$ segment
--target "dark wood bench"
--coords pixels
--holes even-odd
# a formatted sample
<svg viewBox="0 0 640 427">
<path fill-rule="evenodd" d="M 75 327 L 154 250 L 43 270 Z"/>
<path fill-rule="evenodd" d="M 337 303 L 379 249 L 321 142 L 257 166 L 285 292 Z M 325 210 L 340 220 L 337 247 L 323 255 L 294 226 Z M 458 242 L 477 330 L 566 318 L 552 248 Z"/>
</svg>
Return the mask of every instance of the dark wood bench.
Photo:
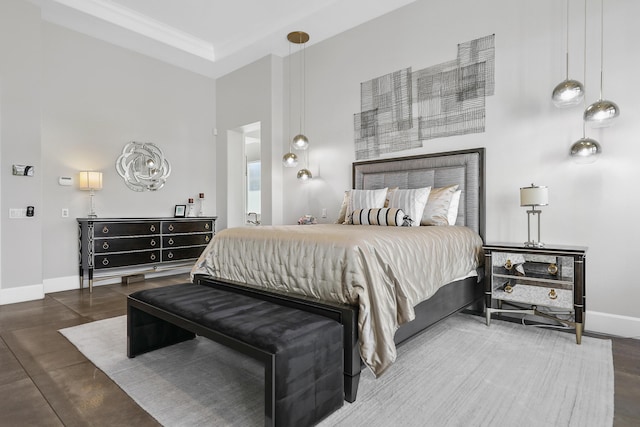
<svg viewBox="0 0 640 427">
<path fill-rule="evenodd" d="M 343 405 L 344 397 L 343 364 L 343 329 L 340 323 L 320 315 L 235 293 L 200 285 L 189 283 L 135 292 L 128 297 L 128 357 L 134 356 L 193 338 L 198 334 L 262 361 L 265 367 L 265 426 L 298 426 L 313 425 Z"/>
</svg>

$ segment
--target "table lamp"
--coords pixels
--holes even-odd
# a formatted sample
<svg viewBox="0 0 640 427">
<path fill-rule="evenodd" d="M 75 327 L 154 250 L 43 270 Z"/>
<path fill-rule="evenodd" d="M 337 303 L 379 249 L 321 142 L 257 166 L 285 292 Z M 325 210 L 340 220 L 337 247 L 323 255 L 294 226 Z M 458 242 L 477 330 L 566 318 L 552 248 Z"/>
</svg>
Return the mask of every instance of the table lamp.
<svg viewBox="0 0 640 427">
<path fill-rule="evenodd" d="M 79 188 L 82 190 L 86 190 L 90 191 L 90 211 L 87 217 L 90 218 L 97 218 L 94 201 L 95 190 L 102 190 L 102 173 L 94 171 L 81 171 L 79 174 Z"/>
<path fill-rule="evenodd" d="M 524 243 L 525 247 L 543 247 L 544 245 L 540 240 L 540 219 L 541 211 L 535 207 L 548 205 L 548 188 L 545 186 L 536 186 L 532 183 L 531 186 L 520 188 L 520 206 L 531 207 L 527 211 L 527 219 L 528 227 L 527 242 Z M 531 215 L 537 215 L 538 224 L 537 229 L 538 237 L 537 241 L 531 241 Z"/>
</svg>

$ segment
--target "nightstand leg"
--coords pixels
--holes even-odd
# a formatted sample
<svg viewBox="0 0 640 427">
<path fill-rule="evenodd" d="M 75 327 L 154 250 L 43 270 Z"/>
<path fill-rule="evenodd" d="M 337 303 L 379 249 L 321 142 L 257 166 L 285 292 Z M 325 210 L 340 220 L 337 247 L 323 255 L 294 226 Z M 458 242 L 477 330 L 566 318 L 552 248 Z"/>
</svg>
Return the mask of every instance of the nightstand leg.
<svg viewBox="0 0 640 427">
<path fill-rule="evenodd" d="M 576 334 L 576 342 L 579 346 L 581 344 L 581 340 L 583 331 L 583 324 L 581 323 L 577 323 L 575 324 Z"/>
</svg>

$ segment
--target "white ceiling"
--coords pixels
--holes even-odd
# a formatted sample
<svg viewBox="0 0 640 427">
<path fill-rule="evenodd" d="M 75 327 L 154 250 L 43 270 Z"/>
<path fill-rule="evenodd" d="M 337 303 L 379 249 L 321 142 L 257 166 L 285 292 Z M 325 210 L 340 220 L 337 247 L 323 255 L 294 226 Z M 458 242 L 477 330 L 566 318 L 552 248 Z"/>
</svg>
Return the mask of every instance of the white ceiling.
<svg viewBox="0 0 640 427">
<path fill-rule="evenodd" d="M 307 46 L 330 37 L 410 3 L 416 0 L 26 0 L 41 6 L 43 19 L 97 38 L 150 56 L 210 77 L 218 77 L 263 57 L 268 54 L 287 56 L 290 47 L 286 37 L 289 32 L 301 30 L 310 34 L 310 40 Z"/>
</svg>

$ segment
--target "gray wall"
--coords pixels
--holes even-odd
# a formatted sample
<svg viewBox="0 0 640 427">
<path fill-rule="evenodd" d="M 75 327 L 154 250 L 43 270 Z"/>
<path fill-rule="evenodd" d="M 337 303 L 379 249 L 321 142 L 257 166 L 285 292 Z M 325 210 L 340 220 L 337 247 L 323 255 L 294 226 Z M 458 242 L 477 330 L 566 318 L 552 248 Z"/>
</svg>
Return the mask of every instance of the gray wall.
<svg viewBox="0 0 640 427">
<path fill-rule="evenodd" d="M 639 257 L 640 228 L 634 215 L 640 209 L 640 199 L 629 191 L 640 178 L 640 145 L 634 142 L 639 131 L 640 98 L 632 87 L 639 62 L 633 42 L 640 39 L 636 17 L 640 15 L 640 2 L 629 0 L 607 0 L 605 7 L 605 97 L 616 101 L 623 112 L 614 126 L 603 130 L 587 130 L 587 135 L 600 141 L 605 154 L 593 165 L 575 165 L 567 154 L 572 143 L 582 137 L 582 107 L 564 110 L 553 107 L 550 98 L 553 87 L 565 78 L 565 3 L 560 1 L 462 0 L 451 2 L 419 0 L 403 8 L 307 48 L 307 110 L 306 133 L 310 140 L 310 168 L 315 178 L 305 185 L 297 182 L 294 169 L 284 169 L 274 155 L 274 170 L 283 169 L 283 223 L 292 224 L 303 214 L 319 215 L 327 207 L 329 223 L 336 219 L 344 190 L 351 187 L 351 167 L 354 157 L 353 114 L 360 111 L 360 83 L 406 67 L 420 69 L 455 59 L 457 44 L 495 33 L 496 51 L 495 95 L 486 99 L 486 131 L 482 133 L 426 141 L 421 149 L 398 152 L 393 157 L 476 147 L 487 148 L 487 241 L 525 242 L 527 226 L 525 209 L 519 206 L 519 188 L 533 183 L 550 187 L 550 204 L 542 209 L 542 242 L 588 246 L 587 283 L 587 329 L 640 337 L 640 287 L 634 277 L 633 260 Z M 588 0 L 588 19 L 586 84 L 588 104 L 596 100 L 599 92 L 600 56 L 600 1 Z M 583 2 L 571 1 L 571 77 L 583 80 Z M 280 155 L 286 153 L 293 130 L 281 140 Z M 226 110 L 225 100 L 218 96 L 218 111 Z M 285 73 L 284 93 L 289 85 Z M 241 76 L 233 73 L 226 80 Z M 281 128 L 287 129 L 286 118 Z"/>
<path fill-rule="evenodd" d="M 215 80 L 182 69 L 42 21 L 38 9 L 26 2 L 10 0 L 0 5 L 0 19 L 8 21 L 0 26 L 0 56 L 3 60 L 0 75 L 3 86 L 1 126 L 2 132 L 2 281 L 0 285 L 0 304 L 22 299 L 6 289 L 21 290 L 23 298 L 30 299 L 37 288 L 45 292 L 78 287 L 77 223 L 74 218 L 86 216 L 89 208 L 89 193 L 77 189 L 77 173 L 81 170 L 98 170 L 103 172 L 103 190 L 96 192 L 96 209 L 99 217 L 173 216 L 174 205 L 186 203 L 189 198 L 205 192 L 205 212 L 216 215 L 215 149 L 213 132 L 215 128 Z M 171 163 L 172 171 L 164 188 L 156 192 L 135 192 L 127 188 L 115 169 L 115 162 L 125 144 L 131 141 L 152 142 L 161 148 Z M 37 214 L 34 219 L 7 220 L 8 207 L 20 207 L 35 204 Z M 36 164 L 36 178 L 15 178 L 10 175 L 11 163 Z M 72 176 L 75 184 L 69 187 L 58 186 L 58 176 Z M 69 208 L 69 218 L 61 218 L 62 208 Z"/>
<path fill-rule="evenodd" d="M 0 288 L 26 287 L 29 297 L 37 298 L 42 295 L 43 255 L 43 215 L 43 170 L 41 160 L 41 132 L 40 127 L 41 115 L 41 72 L 42 68 L 40 14 L 39 9 L 28 3 L 17 0 L 0 1 L 0 180 L 1 189 L 0 200 L 0 272 Z M 9 219 L 9 208 L 25 208 L 30 205 L 35 207 L 36 216 L 31 218 Z M 12 164 L 34 165 L 35 177 L 17 177 L 12 175 Z"/>
</svg>

